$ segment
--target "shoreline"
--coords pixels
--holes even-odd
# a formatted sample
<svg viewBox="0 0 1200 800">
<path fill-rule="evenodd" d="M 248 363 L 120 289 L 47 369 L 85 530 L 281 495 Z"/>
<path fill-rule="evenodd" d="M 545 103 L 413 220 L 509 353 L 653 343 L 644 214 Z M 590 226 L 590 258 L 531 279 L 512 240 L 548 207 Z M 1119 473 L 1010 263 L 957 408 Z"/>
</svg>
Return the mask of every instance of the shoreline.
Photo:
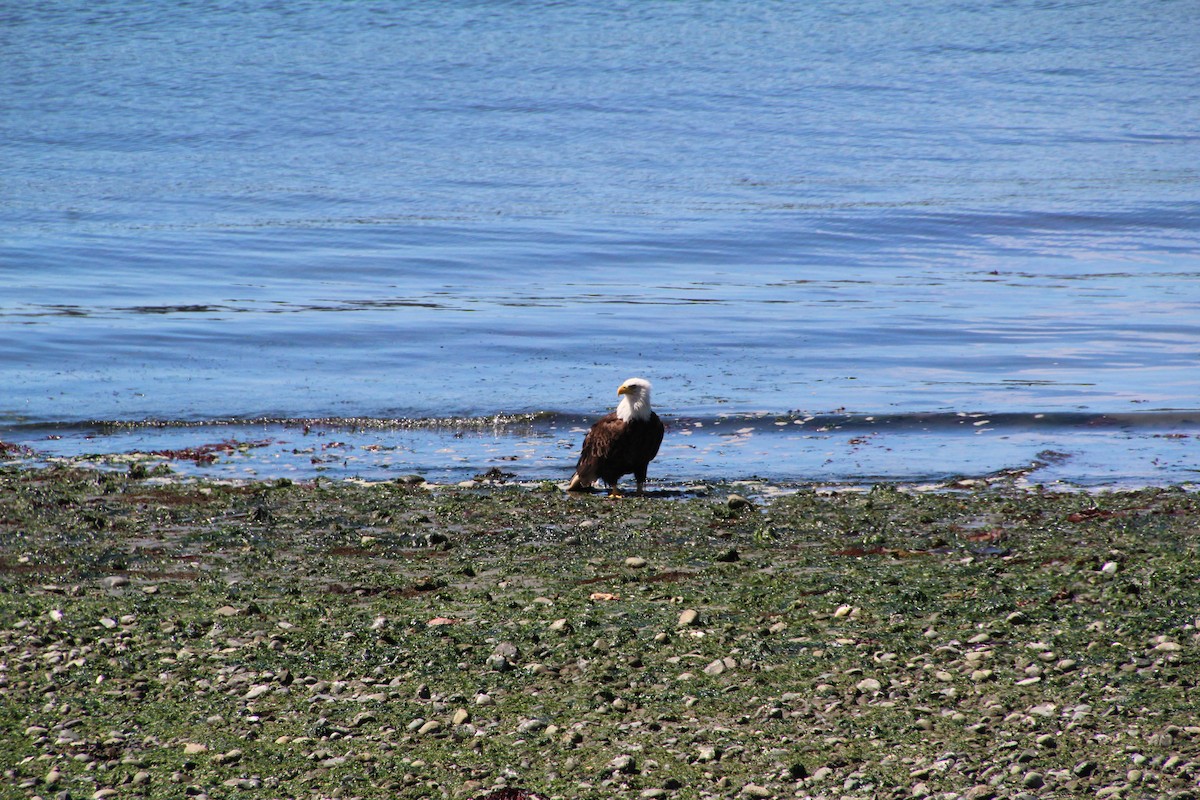
<svg viewBox="0 0 1200 800">
<path fill-rule="evenodd" d="M 861 424 L 849 427 L 823 426 L 812 429 L 766 420 L 753 427 L 675 427 L 667 437 L 651 469 L 650 481 L 665 489 L 756 480 L 787 487 L 889 485 L 922 486 L 1010 478 L 1021 486 L 1093 491 L 1177 485 L 1195 486 L 1200 480 L 1194 445 L 1200 435 L 1193 428 L 1131 431 L 1095 430 L 1087 426 L 1070 429 L 996 429 L 967 417 L 960 425 L 936 431 Z M 502 474 L 508 480 L 531 484 L 569 480 L 585 427 L 491 431 L 444 429 L 340 429 L 245 426 L 223 430 L 217 437 L 209 427 L 65 432 L 0 440 L 0 465 L 28 467 L 70 465 L 203 480 L 354 479 L 389 481 L 416 474 L 435 484 L 466 485 L 481 475 Z"/>
<path fill-rule="evenodd" d="M 479 797 L 508 785 L 552 798 L 939 797 L 1009 798 L 1047 796 L 1194 797 L 1200 770 L 1200 735 L 1189 694 L 1200 679 L 1200 496 L 1177 488 L 1089 494 L 995 486 L 946 492 L 798 492 L 763 498 L 732 497 L 721 491 L 675 499 L 565 495 L 552 485 L 463 487 L 338 481 L 162 482 L 89 469 L 0 469 L 0 709 L 0 767 L 26 797 L 362 797 Z"/>
</svg>

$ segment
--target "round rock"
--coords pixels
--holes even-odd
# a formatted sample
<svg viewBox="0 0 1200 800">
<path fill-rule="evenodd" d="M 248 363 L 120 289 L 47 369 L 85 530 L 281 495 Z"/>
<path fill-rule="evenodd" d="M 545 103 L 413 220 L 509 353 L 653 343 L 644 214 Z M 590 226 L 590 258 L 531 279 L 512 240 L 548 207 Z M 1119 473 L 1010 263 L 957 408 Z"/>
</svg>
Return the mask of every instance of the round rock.
<svg viewBox="0 0 1200 800">
<path fill-rule="evenodd" d="M 865 694 L 880 691 L 882 687 L 879 680 L 872 678 L 866 678 L 855 684 L 858 691 Z"/>
</svg>

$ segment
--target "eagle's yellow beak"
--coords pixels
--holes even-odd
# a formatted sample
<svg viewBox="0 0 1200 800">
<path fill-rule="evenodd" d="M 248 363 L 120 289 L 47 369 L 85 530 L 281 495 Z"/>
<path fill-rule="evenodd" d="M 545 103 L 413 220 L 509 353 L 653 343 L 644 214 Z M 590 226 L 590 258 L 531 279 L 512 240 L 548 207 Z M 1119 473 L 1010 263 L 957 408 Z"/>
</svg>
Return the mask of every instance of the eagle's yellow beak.
<svg viewBox="0 0 1200 800">
<path fill-rule="evenodd" d="M 623 395 L 628 393 L 629 389 L 628 385 L 622 385 L 618 390 L 617 395 Z"/>
</svg>

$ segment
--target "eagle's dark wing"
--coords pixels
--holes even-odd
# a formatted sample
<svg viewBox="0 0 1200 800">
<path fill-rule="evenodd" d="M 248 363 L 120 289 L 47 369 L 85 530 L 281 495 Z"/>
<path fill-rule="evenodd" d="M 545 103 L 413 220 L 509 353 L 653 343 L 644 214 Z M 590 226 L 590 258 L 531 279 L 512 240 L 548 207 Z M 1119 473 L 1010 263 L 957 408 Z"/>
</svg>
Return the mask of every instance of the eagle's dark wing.
<svg viewBox="0 0 1200 800">
<path fill-rule="evenodd" d="M 656 457 L 664 435 L 664 425 L 656 413 L 646 420 L 622 421 L 614 412 L 596 422 L 585 438 L 578 462 L 568 490 L 573 491 L 590 488 L 599 478 L 615 493 L 617 481 L 624 475 L 633 473 L 637 481 L 638 491 L 642 491 L 649 463 Z"/>
<path fill-rule="evenodd" d="M 574 474 L 569 487 L 570 491 L 590 488 L 598 478 L 607 473 L 606 468 L 610 463 L 615 443 L 625 428 L 625 424 L 613 411 L 595 423 L 589 431 L 584 440 Z"/>
</svg>

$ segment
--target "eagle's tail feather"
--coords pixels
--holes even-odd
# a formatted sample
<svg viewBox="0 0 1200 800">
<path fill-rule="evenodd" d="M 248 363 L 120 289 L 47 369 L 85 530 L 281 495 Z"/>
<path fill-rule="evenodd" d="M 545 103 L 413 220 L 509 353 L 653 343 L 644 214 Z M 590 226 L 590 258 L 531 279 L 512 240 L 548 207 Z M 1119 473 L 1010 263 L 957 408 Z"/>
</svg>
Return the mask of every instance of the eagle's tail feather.
<svg viewBox="0 0 1200 800">
<path fill-rule="evenodd" d="M 568 486 L 567 491 L 585 491 L 591 488 L 595 479 L 588 480 L 577 472 L 574 473 Z"/>
</svg>

